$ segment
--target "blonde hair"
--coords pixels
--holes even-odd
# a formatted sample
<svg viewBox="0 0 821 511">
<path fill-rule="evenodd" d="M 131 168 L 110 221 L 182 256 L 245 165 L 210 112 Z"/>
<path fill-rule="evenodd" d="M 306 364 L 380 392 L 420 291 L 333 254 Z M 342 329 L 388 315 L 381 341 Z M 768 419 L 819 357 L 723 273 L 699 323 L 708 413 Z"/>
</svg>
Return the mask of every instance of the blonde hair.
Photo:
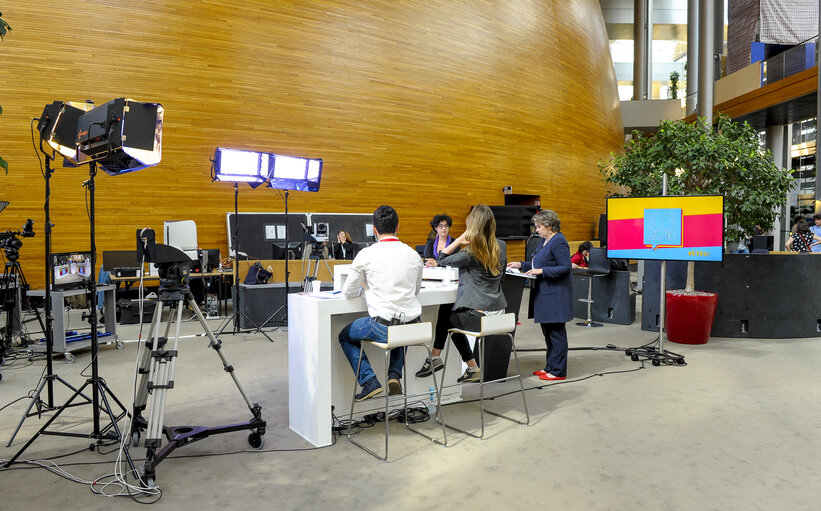
<svg viewBox="0 0 821 511">
<path fill-rule="evenodd" d="M 343 230 L 338 233 L 343 234 L 344 234 L 345 238 L 345 243 L 352 243 L 352 239 L 347 231 L 346 231 Z"/>
<path fill-rule="evenodd" d="M 490 275 L 496 276 L 501 273 L 500 265 L 500 247 L 496 237 L 496 223 L 492 212 L 487 205 L 476 205 L 467 217 L 465 235 L 469 243 L 464 250 L 475 257 Z"/>
</svg>

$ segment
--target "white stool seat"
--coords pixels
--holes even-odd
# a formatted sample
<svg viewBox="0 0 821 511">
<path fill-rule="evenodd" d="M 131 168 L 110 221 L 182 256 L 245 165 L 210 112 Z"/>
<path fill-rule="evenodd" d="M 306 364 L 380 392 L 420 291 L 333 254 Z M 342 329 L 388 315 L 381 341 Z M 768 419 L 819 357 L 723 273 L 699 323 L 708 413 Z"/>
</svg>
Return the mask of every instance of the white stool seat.
<svg viewBox="0 0 821 511">
<path fill-rule="evenodd" d="M 429 359 L 431 356 L 429 344 L 432 338 L 432 325 L 429 321 L 422 323 L 413 323 L 389 326 L 387 330 L 387 342 L 364 340 L 362 342 L 384 350 L 385 364 L 385 371 L 383 383 L 388 384 L 389 357 L 392 349 L 406 349 L 411 346 L 417 346 L 424 347 L 427 351 Z M 389 425 L 389 390 L 384 390 L 385 440 L 385 455 L 382 456 L 358 442 L 352 437 L 351 428 L 353 424 L 353 417 L 356 400 L 356 393 L 362 357 L 361 351 L 354 377 L 353 393 L 347 433 L 348 438 L 351 442 L 382 461 L 387 461 L 388 453 Z M 442 445 L 446 445 L 447 441 L 445 426 L 440 406 L 441 392 L 434 377 L 434 385 L 437 398 L 436 405 L 436 413 L 442 426 L 443 440 L 441 441 L 411 427 L 408 422 L 408 397 L 420 397 L 424 394 L 415 394 L 410 396 L 406 393 L 407 387 L 407 371 L 403 370 L 403 387 L 404 413 L 405 427 L 413 432 Z"/>
<path fill-rule="evenodd" d="M 475 337 L 480 349 L 481 356 L 480 367 L 480 377 L 479 384 L 480 388 L 481 430 L 479 435 L 450 425 L 445 425 L 450 428 L 480 439 L 484 437 L 484 417 L 485 411 L 493 415 L 524 425 L 529 425 L 529 414 L 527 408 L 517 351 L 515 345 L 513 333 L 516 327 L 516 316 L 512 313 L 497 315 L 486 315 L 481 318 L 480 331 L 473 331 L 457 328 L 448 328 L 449 338 L 454 332 Z M 484 398 L 484 386 L 488 383 L 506 381 L 515 378 L 519 379 L 520 392 L 526 417 L 525 421 L 517 420 L 508 416 L 485 409 Z M 485 347 L 488 336 L 505 335 L 509 337 L 516 365 L 516 374 L 488 382 L 484 381 L 486 364 Z M 451 343 L 447 343 L 444 360 L 444 367 L 442 371 L 442 380 L 439 386 L 439 393 L 443 390 L 448 357 Z"/>
</svg>

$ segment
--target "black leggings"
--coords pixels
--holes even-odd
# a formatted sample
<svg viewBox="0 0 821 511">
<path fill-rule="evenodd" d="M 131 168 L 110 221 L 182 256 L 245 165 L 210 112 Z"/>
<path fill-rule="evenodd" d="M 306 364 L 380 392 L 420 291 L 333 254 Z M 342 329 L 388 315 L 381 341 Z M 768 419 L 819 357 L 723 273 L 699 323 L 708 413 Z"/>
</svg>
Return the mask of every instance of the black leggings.
<svg viewBox="0 0 821 511">
<path fill-rule="evenodd" d="M 463 308 L 455 310 L 452 309 L 452 304 L 441 304 L 438 313 L 435 333 L 434 348 L 440 350 L 444 349 L 449 327 L 472 331 L 479 331 L 481 328 L 481 318 L 483 314 L 472 309 L 467 309 Z M 475 358 L 465 335 L 460 333 L 453 333 L 451 337 L 454 345 L 460 353 L 462 360 L 466 362 Z"/>
</svg>

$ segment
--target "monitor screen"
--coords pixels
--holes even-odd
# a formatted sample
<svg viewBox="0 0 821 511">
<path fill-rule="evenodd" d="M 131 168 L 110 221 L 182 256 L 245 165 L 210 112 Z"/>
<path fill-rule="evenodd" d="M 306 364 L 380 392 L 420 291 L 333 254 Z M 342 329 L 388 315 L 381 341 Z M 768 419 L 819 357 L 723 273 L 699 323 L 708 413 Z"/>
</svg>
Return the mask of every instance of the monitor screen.
<svg viewBox="0 0 821 511">
<path fill-rule="evenodd" d="M 53 282 L 53 289 L 80 288 L 84 287 L 91 275 L 92 270 L 91 265 L 91 252 L 68 252 L 66 253 L 56 253 L 52 254 Z"/>
<path fill-rule="evenodd" d="M 110 272 L 118 268 L 138 269 L 142 267 L 142 262 L 138 260 L 137 251 L 135 250 L 117 250 L 115 251 L 103 251 L 103 269 Z"/>
<path fill-rule="evenodd" d="M 663 197 L 629 198 L 607 198 L 607 212 L 606 245 L 608 258 L 648 260 L 708 261 L 723 261 L 723 235 L 724 229 L 723 196 L 668 196 Z"/>
</svg>

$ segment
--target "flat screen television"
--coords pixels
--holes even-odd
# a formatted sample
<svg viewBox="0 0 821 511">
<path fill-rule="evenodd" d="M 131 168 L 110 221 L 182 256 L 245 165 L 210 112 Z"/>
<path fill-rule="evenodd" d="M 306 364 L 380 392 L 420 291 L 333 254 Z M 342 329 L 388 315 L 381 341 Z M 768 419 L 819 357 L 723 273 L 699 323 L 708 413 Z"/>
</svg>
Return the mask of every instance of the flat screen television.
<svg viewBox="0 0 821 511">
<path fill-rule="evenodd" d="M 84 288 L 91 277 L 91 252 L 65 252 L 65 253 L 52 253 L 52 264 L 53 276 L 52 289 L 56 290 Z"/>
<path fill-rule="evenodd" d="M 677 196 L 607 199 L 607 258 L 647 260 L 708 261 L 723 261 L 723 235 L 724 231 L 723 196 Z"/>
</svg>

